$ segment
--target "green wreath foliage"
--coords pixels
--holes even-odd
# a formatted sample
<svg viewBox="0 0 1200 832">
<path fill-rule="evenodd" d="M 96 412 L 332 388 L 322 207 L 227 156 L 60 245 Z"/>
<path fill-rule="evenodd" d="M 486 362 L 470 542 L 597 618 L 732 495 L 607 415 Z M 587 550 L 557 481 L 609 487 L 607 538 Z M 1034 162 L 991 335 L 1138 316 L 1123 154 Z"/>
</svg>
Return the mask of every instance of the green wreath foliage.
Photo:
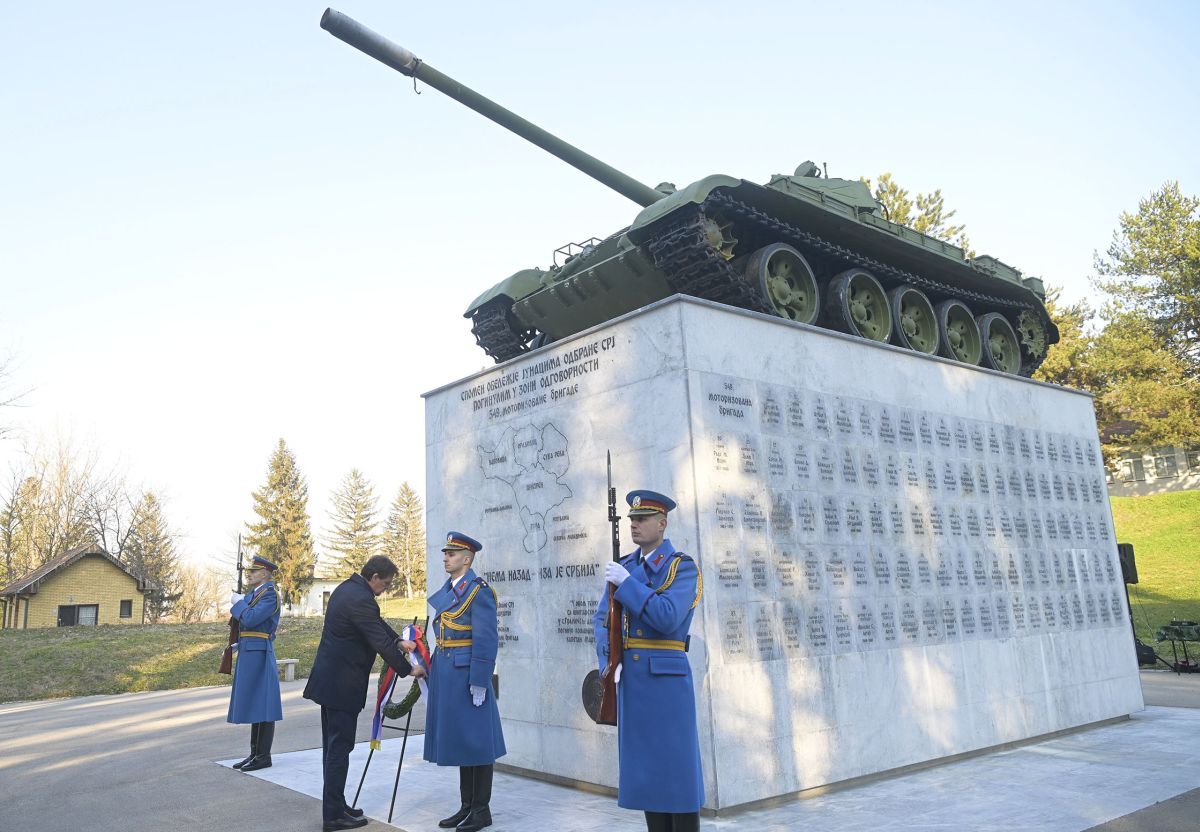
<svg viewBox="0 0 1200 832">
<path fill-rule="evenodd" d="M 401 718 L 407 715 L 420 697 L 420 690 L 419 685 L 415 679 L 406 695 L 400 702 L 390 701 L 386 702 L 383 709 L 383 713 L 386 718 L 394 720 Z"/>
<path fill-rule="evenodd" d="M 391 698 L 384 703 L 383 714 L 385 718 L 395 720 L 407 716 L 421 695 L 418 681 L 414 679 L 408 692 L 402 700 L 397 702 Z M 382 687 L 388 668 L 385 664 L 378 677 L 377 689 Z M 427 639 L 423 636 L 419 642 L 428 649 Z M 393 689 L 393 698 L 396 693 Z"/>
</svg>

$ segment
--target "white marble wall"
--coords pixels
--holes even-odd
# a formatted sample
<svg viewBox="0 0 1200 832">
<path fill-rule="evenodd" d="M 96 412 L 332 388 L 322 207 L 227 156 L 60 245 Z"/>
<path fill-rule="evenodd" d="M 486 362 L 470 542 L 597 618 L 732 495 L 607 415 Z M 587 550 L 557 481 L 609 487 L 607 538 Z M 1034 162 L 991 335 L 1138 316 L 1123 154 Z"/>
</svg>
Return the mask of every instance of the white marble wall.
<svg viewBox="0 0 1200 832">
<path fill-rule="evenodd" d="M 664 303 L 427 395 L 429 575 L 440 576 L 440 536 L 451 527 L 473 534 L 486 544 L 476 567 L 491 577 L 502 602 L 501 708 L 511 765 L 587 782 L 616 784 L 615 729 L 593 725 L 580 707 L 581 679 L 595 665 L 590 625 L 609 548 L 603 458 L 611 448 L 618 492 L 644 486 L 672 494 L 680 504 L 667 531 L 676 546 L 696 556 L 706 580 L 692 641 L 709 807 L 721 808 L 1121 715 L 1142 708 L 1090 399 L 1082 395 L 684 298 Z"/>
</svg>

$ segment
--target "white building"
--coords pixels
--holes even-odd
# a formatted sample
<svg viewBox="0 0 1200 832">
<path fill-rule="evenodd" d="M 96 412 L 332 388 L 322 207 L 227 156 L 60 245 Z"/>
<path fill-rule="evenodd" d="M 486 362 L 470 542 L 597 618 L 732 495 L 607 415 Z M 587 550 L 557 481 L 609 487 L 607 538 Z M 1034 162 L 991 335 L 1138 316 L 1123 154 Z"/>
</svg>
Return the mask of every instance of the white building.
<svg viewBox="0 0 1200 832">
<path fill-rule="evenodd" d="M 1108 477 L 1110 496 L 1141 496 L 1183 490 L 1200 489 L 1200 445 L 1191 445 L 1186 448 L 1172 447 L 1158 447 L 1129 451 L 1118 461 L 1116 470 L 1109 470 Z"/>
<path fill-rule="evenodd" d="M 288 617 L 301 617 L 324 616 L 330 596 L 335 588 L 341 583 L 343 579 L 329 578 L 316 578 L 297 602 L 283 606 L 281 614 Z"/>
</svg>

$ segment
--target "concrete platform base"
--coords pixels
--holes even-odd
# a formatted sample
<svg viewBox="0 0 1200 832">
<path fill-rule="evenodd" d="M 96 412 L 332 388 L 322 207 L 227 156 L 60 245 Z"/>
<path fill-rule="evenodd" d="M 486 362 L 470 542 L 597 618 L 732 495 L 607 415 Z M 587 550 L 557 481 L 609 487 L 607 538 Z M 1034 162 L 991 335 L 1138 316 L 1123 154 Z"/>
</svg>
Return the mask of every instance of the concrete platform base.
<svg viewBox="0 0 1200 832">
<path fill-rule="evenodd" d="M 1200 729 L 1200 710 L 1151 706 L 1130 720 L 807 798 L 701 821 L 702 830 L 754 829 L 758 832 L 780 832 L 804 828 L 840 832 L 931 832 L 968 829 L 980 832 L 1082 832 L 1104 824 L 1103 830 L 1154 829 L 1136 823 L 1141 810 L 1165 812 L 1200 829 L 1200 817 L 1191 813 L 1197 801 L 1185 794 L 1200 787 L 1200 751 L 1193 741 Z M 495 832 L 527 832 L 531 829 L 639 831 L 645 828 L 641 813 L 620 810 L 611 798 L 500 772 L 496 774 L 492 807 Z M 421 736 L 411 736 L 400 777 L 392 825 L 410 831 L 436 829 L 437 820 L 457 809 L 457 770 L 437 767 L 420 760 Z M 275 767 L 249 775 L 320 799 L 321 786 L 320 748 L 275 755 Z M 374 754 L 359 803 L 370 817 L 386 822 L 402 741 L 394 737 Z M 352 754 L 348 794 L 352 798 L 368 756 L 368 743 L 360 743 Z M 1175 797 L 1174 806 L 1154 806 Z"/>
</svg>

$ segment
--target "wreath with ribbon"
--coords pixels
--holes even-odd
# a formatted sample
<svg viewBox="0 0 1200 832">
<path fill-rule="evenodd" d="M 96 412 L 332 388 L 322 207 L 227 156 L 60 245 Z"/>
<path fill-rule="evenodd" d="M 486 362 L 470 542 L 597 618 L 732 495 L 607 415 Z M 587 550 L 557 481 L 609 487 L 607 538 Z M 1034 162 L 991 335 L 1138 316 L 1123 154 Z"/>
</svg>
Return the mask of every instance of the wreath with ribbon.
<svg viewBox="0 0 1200 832">
<path fill-rule="evenodd" d="M 382 710 L 383 717 L 394 720 L 407 716 L 421 696 L 419 681 L 414 679 L 406 694 L 397 702 L 396 697 L 399 685 L 393 686 L 390 697 L 384 704 Z M 427 672 L 429 651 L 427 637 L 420 627 L 415 627 L 416 638 L 412 639 L 418 645 L 417 653 L 425 658 Z M 377 689 L 382 688 L 388 681 L 390 668 L 386 664 L 378 675 Z"/>
</svg>

